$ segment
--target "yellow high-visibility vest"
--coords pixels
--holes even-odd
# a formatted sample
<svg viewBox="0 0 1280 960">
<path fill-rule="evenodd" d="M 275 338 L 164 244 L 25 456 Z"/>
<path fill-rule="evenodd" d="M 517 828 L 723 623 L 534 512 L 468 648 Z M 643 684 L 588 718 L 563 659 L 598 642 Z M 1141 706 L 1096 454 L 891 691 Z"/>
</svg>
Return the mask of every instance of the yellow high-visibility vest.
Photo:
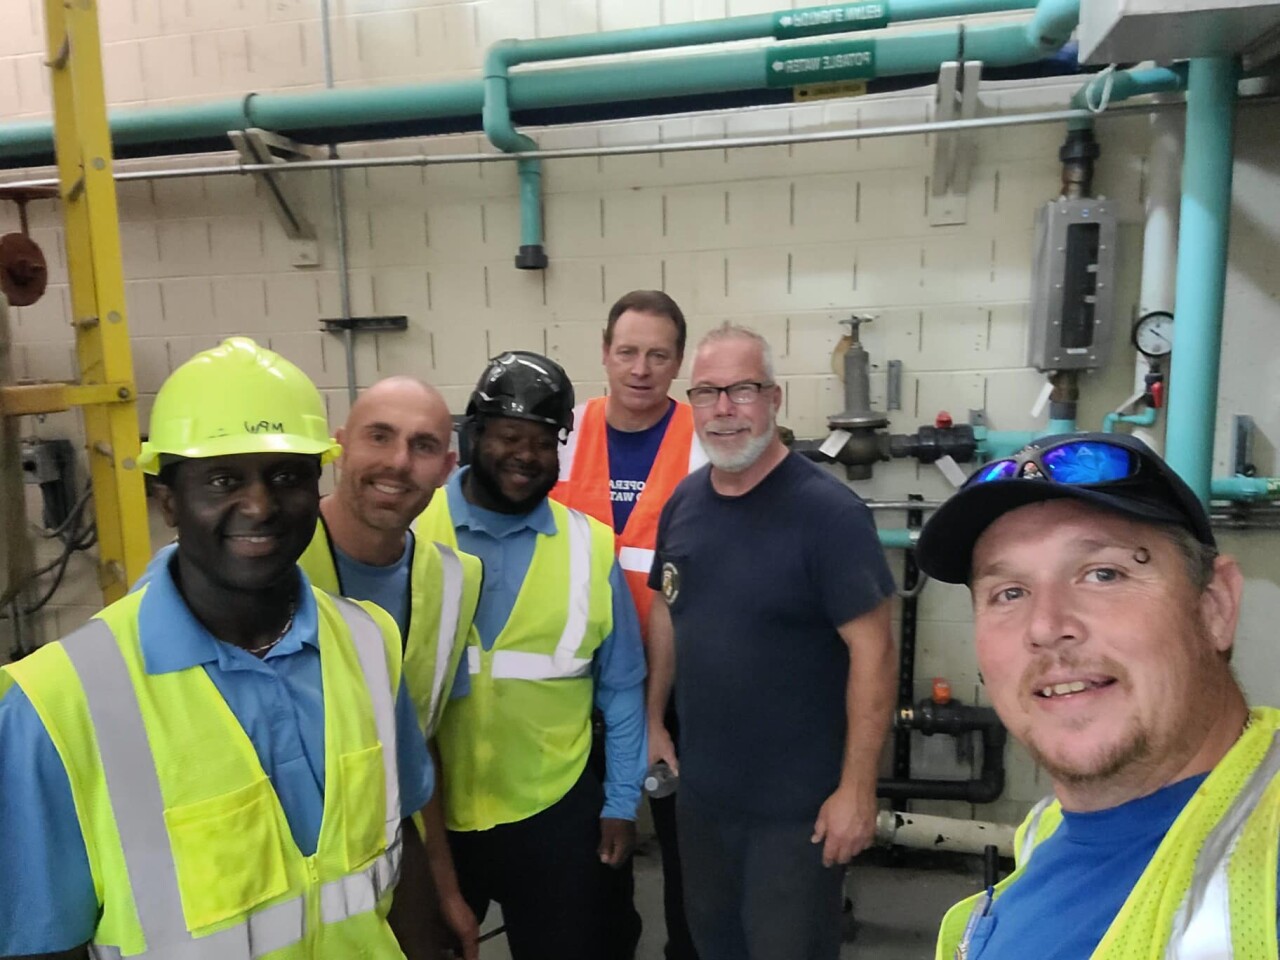
<svg viewBox="0 0 1280 960">
<path fill-rule="evenodd" d="M 445 545 L 415 538 L 409 576 L 410 608 L 407 633 L 403 640 L 403 667 L 406 686 L 414 703 L 421 728 L 428 739 L 434 736 L 471 633 L 483 577 L 480 559 Z M 311 543 L 298 562 L 314 585 L 334 595 L 344 595 L 327 527 L 321 517 Z"/>
<path fill-rule="evenodd" d="M 202 666 L 156 675 L 146 674 L 137 626 L 144 587 L 109 606 L 83 628 L 0 670 L 0 695 L 15 684 L 25 691 L 65 765 L 101 911 L 90 954 L 102 960 L 139 956 L 154 960 L 345 960 L 352 957 L 398 960 L 403 956 L 385 920 L 400 864 L 400 807 L 394 700 L 400 677 L 400 638 L 392 618 L 376 607 L 333 598 L 315 588 L 324 701 L 326 780 L 322 821 L 315 854 L 304 857 L 293 839 L 284 811 L 249 738 Z"/>
<path fill-rule="evenodd" d="M 1203 782 L 1169 830 L 1093 954 L 1090 960 L 1274 960 L 1277 956 L 1277 863 L 1280 846 L 1280 710 L 1253 708 L 1247 730 Z M 1037 846 L 1053 833 L 1063 821 L 1058 801 L 1048 798 L 1034 808 L 1015 834 L 1017 869 L 994 888 L 996 898 L 1018 879 Z M 937 960 L 965 960 L 969 949 L 963 938 L 972 913 L 983 906 L 984 893 L 953 906 L 942 922 L 936 953 Z"/>
<path fill-rule="evenodd" d="M 445 812 L 449 829 L 472 832 L 528 818 L 562 799 L 583 772 L 590 752 L 593 690 L 592 656 L 612 630 L 612 592 L 609 579 L 614 560 L 614 533 L 603 523 L 549 500 L 556 527 L 555 535 L 539 534 L 529 567 L 506 625 L 487 652 L 477 639 L 466 647 L 472 690 L 445 713 L 438 736 L 444 769 Z M 415 535 L 457 547 L 457 540 L 446 497 L 437 495 L 415 524 Z"/>
</svg>

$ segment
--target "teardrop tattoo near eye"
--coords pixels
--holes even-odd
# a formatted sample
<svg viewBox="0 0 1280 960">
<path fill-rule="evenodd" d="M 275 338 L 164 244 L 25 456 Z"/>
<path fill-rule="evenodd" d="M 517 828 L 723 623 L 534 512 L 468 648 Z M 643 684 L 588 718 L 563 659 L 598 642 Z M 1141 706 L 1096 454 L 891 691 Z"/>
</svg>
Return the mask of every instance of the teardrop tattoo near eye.
<svg viewBox="0 0 1280 960">
<path fill-rule="evenodd" d="M 1139 564 L 1146 564 L 1150 561 L 1151 557 L 1149 550 L 1144 547 L 1139 547 L 1133 556 L 1134 561 Z"/>
</svg>

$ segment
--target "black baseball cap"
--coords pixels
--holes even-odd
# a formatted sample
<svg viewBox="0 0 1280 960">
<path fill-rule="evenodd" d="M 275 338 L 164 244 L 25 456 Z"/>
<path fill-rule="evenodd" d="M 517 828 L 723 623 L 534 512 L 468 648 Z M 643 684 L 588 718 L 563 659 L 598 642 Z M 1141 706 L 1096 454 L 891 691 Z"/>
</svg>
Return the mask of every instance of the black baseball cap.
<svg viewBox="0 0 1280 960">
<path fill-rule="evenodd" d="M 916 546 L 916 562 L 930 577 L 947 583 L 968 584 L 973 548 L 986 529 L 1006 512 L 1034 503 L 1064 498 L 1081 501 L 1142 522 L 1180 527 L 1191 533 L 1201 543 L 1217 549 L 1207 511 L 1186 483 L 1144 443 L 1128 434 L 1082 433 L 1039 438 L 1013 456 L 985 464 L 928 519 Z M 1090 481 L 1087 464 L 1104 463 L 1113 475 L 1120 469 L 1127 471 L 1123 477 Z M 1086 465 L 1083 470 L 1074 461 L 1055 479 L 1052 466 L 1068 457 Z M 1106 477 L 1107 470 L 1098 470 L 1099 477 Z"/>
</svg>

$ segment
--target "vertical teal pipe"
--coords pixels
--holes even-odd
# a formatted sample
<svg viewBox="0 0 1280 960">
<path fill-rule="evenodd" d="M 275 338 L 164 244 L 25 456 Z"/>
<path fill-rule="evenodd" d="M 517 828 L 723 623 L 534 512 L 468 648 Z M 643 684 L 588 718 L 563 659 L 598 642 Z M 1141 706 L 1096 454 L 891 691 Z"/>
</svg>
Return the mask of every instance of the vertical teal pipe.
<svg viewBox="0 0 1280 960">
<path fill-rule="evenodd" d="M 484 131 L 494 145 L 505 152 L 520 152 L 536 150 L 537 146 L 533 140 L 515 130 L 510 114 L 508 81 L 509 77 L 508 54 L 516 42 L 507 40 L 494 43 L 486 53 L 482 118 Z M 514 263 L 518 269 L 546 269 L 547 259 L 543 245 L 543 229 L 541 199 L 541 182 L 542 166 L 540 158 L 529 158 L 517 161 L 521 207 L 521 244 Z"/>
<path fill-rule="evenodd" d="M 1176 290 L 1178 320 L 1175 331 L 1166 432 L 1166 459 L 1205 504 L 1210 498 L 1214 433 L 1216 417 L 1233 166 L 1233 125 L 1238 66 L 1233 59 L 1215 58 L 1192 60 L 1189 71 Z"/>
</svg>

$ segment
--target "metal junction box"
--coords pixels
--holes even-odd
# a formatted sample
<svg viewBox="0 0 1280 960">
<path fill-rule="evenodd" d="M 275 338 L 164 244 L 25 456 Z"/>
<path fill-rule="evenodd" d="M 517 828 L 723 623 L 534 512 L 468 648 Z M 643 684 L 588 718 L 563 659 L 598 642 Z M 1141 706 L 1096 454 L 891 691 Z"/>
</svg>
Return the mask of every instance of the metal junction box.
<svg viewBox="0 0 1280 960">
<path fill-rule="evenodd" d="M 1037 214 L 1032 283 L 1029 364 L 1042 371 L 1090 369 L 1100 367 L 1107 361 L 1113 334 L 1117 221 L 1108 201 L 1093 198 L 1063 199 L 1047 203 Z"/>
<path fill-rule="evenodd" d="M 1154 60 L 1160 62 L 1181 59 L 1247 54 L 1260 45 L 1267 45 L 1280 34 L 1280 0 L 1082 0 L 1079 30 L 1079 58 L 1082 63 L 1103 64 Z"/>
</svg>

